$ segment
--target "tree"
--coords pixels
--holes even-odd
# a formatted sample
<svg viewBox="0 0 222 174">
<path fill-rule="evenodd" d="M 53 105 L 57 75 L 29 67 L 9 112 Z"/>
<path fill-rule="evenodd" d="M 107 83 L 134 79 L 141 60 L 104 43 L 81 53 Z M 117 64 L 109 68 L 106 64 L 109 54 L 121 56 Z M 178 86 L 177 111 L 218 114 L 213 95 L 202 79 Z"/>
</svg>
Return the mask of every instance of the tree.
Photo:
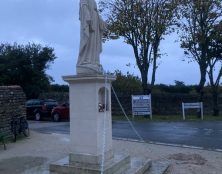
<svg viewBox="0 0 222 174">
<path fill-rule="evenodd" d="M 175 86 L 182 87 L 186 86 L 184 82 L 182 81 L 174 80 Z"/>
<path fill-rule="evenodd" d="M 211 57 L 210 52 L 211 47 L 210 46 L 212 38 L 211 37 L 211 32 L 219 22 L 222 16 L 221 13 L 221 0 L 182 0 L 180 8 L 180 22 L 179 26 L 182 31 L 180 37 L 181 42 L 181 46 L 184 50 L 185 53 L 190 60 L 198 63 L 200 72 L 200 79 L 199 84 L 197 90 L 200 95 L 200 101 L 204 100 L 203 99 L 203 88 L 205 84 L 208 65 L 209 61 Z"/>
<path fill-rule="evenodd" d="M 141 0 L 100 0 L 100 6 L 101 10 L 106 19 L 108 26 L 107 39 L 118 39 L 119 37 L 123 37 L 125 42 L 126 43 L 132 46 L 137 65 L 140 71 L 142 80 L 142 85 L 144 93 L 150 93 L 153 86 L 155 82 L 155 78 L 157 67 L 157 59 L 160 58 L 159 49 L 160 43 L 164 36 L 170 32 L 169 28 L 174 24 L 174 17 L 177 4 L 176 5 L 175 0 L 151 0 L 147 1 Z M 151 72 L 150 88 L 147 86 L 149 74 L 148 73 L 151 68 L 152 74 Z"/>
<path fill-rule="evenodd" d="M 174 94 L 172 93 L 181 94 L 188 94 L 193 90 L 194 90 L 196 86 L 189 85 L 185 85 L 184 82 L 175 80 L 175 85 L 174 85 L 158 84 L 154 86 L 154 90 L 158 91 L 159 93 L 163 93 L 170 94 L 168 93 Z"/>
<path fill-rule="evenodd" d="M 136 93 L 140 93 L 142 92 L 141 83 L 141 79 L 140 79 L 136 76 L 132 75 L 134 74 L 127 73 L 127 75 L 123 75 L 120 70 L 116 70 L 114 74 L 115 74 L 116 78 L 116 79 L 112 84 L 112 85 L 117 93 L 120 94 L 124 94 L 131 95 Z"/>
<path fill-rule="evenodd" d="M 203 89 L 206 82 L 206 75 L 208 74 L 210 82 L 212 89 L 212 93 L 214 98 L 214 102 L 215 108 L 217 104 L 217 95 L 218 87 L 221 75 L 221 69 L 219 72 L 218 77 L 216 81 L 214 81 L 214 71 L 216 64 L 219 60 L 221 55 L 221 49 L 219 49 L 219 43 L 221 42 L 219 38 L 221 37 L 221 30 L 222 8 L 222 0 L 186 0 L 182 1 L 180 11 L 181 11 L 180 26 L 182 30 L 181 39 L 181 47 L 184 48 L 186 54 L 190 60 L 197 62 L 199 66 L 200 74 L 200 79 L 199 84 L 197 90 L 199 92 L 200 96 L 199 100 L 202 101 L 204 93 Z"/>
<path fill-rule="evenodd" d="M 42 90 L 46 90 L 49 86 L 51 80 L 53 79 L 44 72 L 47 70 L 56 57 L 53 48 L 47 47 L 43 47 L 40 45 L 35 44 L 19 45 L 15 43 L 13 45 L 7 44 L 1 44 L 0 47 L 0 85 L 20 85 L 23 89 L 26 94 L 27 98 L 37 98 L 39 94 Z"/>
<path fill-rule="evenodd" d="M 218 97 L 220 82 L 222 75 L 222 31 L 222 21 L 220 21 L 220 23 L 214 27 L 211 33 L 210 47 L 210 51 L 209 55 L 208 64 L 209 67 L 207 71 L 210 83 L 212 96 L 213 98 L 213 114 L 214 116 L 218 116 L 219 114 Z M 217 64 L 218 66 L 218 72 L 215 72 L 216 66 Z"/>
<path fill-rule="evenodd" d="M 55 84 L 51 84 L 50 86 L 50 90 L 48 91 L 53 92 L 69 92 L 69 86 L 67 85 Z"/>
</svg>

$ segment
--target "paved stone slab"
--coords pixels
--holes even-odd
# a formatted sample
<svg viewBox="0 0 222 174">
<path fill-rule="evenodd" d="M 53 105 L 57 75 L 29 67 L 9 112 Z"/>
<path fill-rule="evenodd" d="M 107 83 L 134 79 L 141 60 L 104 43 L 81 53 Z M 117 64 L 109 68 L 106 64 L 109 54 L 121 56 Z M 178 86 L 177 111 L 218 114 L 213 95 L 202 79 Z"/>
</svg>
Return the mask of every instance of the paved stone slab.
<svg viewBox="0 0 222 174">
<path fill-rule="evenodd" d="M 149 171 L 144 174 L 165 174 L 170 165 L 170 162 L 168 161 L 163 161 L 159 162 L 152 162 L 152 165 Z"/>
<path fill-rule="evenodd" d="M 54 173 L 63 174 L 100 174 L 101 172 L 101 168 L 99 169 L 98 167 L 94 168 L 90 168 L 85 166 L 81 167 L 82 166 L 75 166 L 69 163 L 69 157 L 67 157 L 54 163 L 50 165 L 50 172 L 54 174 Z M 123 174 L 130 166 L 130 157 L 127 155 L 114 155 L 114 157 L 104 168 L 104 174 Z"/>
<path fill-rule="evenodd" d="M 149 159 L 137 158 L 132 158 L 131 161 L 131 165 L 130 169 L 125 172 L 125 174 L 144 174 L 145 172 L 146 171 L 151 167 L 152 163 L 153 162 Z"/>
</svg>

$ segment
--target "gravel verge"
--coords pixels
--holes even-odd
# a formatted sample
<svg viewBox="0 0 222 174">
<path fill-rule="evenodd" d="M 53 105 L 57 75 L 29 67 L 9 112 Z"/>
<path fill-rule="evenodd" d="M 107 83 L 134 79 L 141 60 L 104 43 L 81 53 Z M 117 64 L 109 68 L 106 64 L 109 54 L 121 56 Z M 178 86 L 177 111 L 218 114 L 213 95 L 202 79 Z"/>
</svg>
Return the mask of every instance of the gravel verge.
<svg viewBox="0 0 222 174">
<path fill-rule="evenodd" d="M 67 156 L 71 150 L 70 141 L 69 135 L 59 134 L 43 134 L 32 131 L 30 138 L 23 138 L 19 140 L 15 143 L 7 143 L 7 150 L 3 150 L 3 146 L 0 146 L 0 173 L 9 174 L 48 174 L 49 164 Z M 154 161 L 167 161 L 171 163 L 171 165 L 166 174 L 221 174 L 222 168 L 222 153 L 218 152 L 202 150 L 168 146 L 151 144 L 118 140 L 113 140 L 113 149 L 115 153 L 121 153 L 125 152 L 135 157 L 145 157 L 153 160 Z"/>
</svg>

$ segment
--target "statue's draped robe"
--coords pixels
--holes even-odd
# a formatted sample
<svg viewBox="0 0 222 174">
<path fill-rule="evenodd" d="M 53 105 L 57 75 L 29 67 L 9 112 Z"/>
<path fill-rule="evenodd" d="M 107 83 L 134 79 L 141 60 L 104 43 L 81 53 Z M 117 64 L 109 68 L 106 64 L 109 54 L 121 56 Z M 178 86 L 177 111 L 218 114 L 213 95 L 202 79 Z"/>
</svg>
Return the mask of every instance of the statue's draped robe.
<svg viewBox="0 0 222 174">
<path fill-rule="evenodd" d="M 80 34 L 80 47 L 78 60 L 77 65 L 77 67 L 80 66 L 96 70 L 101 69 L 100 60 L 99 56 L 102 50 L 102 36 L 105 26 L 104 28 L 104 23 L 99 14 L 97 10 L 97 6 L 95 0 L 80 0 L 80 10 L 79 12 L 81 25 Z"/>
</svg>

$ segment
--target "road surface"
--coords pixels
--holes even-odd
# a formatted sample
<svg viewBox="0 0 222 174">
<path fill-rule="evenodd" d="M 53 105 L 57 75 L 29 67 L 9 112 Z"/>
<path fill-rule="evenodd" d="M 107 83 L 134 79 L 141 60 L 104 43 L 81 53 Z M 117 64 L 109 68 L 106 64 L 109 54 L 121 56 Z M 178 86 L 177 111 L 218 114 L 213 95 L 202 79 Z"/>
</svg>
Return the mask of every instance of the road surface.
<svg viewBox="0 0 222 174">
<path fill-rule="evenodd" d="M 112 126 L 113 124 L 113 138 L 119 138 L 123 139 L 141 141 L 137 134 L 139 134 L 145 142 L 151 143 L 188 147 L 212 150 L 222 151 L 222 122 L 145 122 L 147 123 L 134 122 L 131 124 L 135 127 L 133 129 L 128 122 L 122 121 L 113 121 Z M 52 122 L 48 122 L 44 121 L 40 122 L 33 121 L 29 121 L 30 129 L 35 130 L 39 132 L 46 133 L 56 133 L 69 134 L 69 122 L 57 122 L 59 123 Z"/>
</svg>

